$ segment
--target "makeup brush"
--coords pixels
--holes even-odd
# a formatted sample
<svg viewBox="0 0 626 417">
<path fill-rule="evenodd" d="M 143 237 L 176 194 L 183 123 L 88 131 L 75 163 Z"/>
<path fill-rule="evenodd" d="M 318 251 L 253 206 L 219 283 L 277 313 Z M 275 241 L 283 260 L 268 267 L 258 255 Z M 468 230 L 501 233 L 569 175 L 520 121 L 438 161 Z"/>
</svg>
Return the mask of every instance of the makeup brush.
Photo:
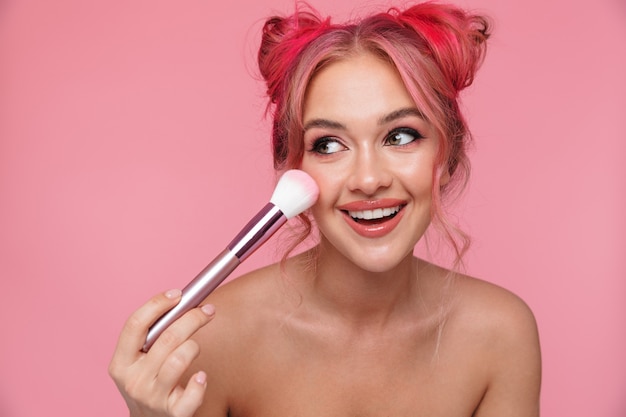
<svg viewBox="0 0 626 417">
<path fill-rule="evenodd" d="M 316 202 L 319 192 L 318 186 L 310 176 L 301 170 L 290 170 L 285 172 L 279 180 L 269 202 L 256 214 L 223 251 L 196 276 L 182 291 L 182 296 L 180 302 L 156 321 L 150 328 L 142 351 L 147 352 L 158 337 L 167 327 L 189 310 L 196 307 L 242 262 L 264 243 L 289 219 L 296 216 L 312 206 Z"/>
</svg>

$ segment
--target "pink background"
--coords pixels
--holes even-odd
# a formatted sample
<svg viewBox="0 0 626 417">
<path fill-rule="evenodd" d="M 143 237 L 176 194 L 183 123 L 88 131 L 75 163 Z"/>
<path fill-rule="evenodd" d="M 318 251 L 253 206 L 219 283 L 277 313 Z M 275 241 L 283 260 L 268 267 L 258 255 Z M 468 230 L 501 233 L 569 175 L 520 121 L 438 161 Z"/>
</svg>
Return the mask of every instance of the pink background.
<svg viewBox="0 0 626 417">
<path fill-rule="evenodd" d="M 269 197 L 273 180 L 268 151 L 268 127 L 263 118 L 262 85 L 255 78 L 254 56 L 262 18 L 272 13 L 292 10 L 292 0 L 230 0 L 215 6 L 213 1 L 154 1 L 10 0 L 0 3 L 0 275 L 2 282 L 0 309 L 0 416 L 126 416 L 125 405 L 105 371 L 120 328 L 128 314 L 155 292 L 183 285 L 219 251 Z M 543 416 L 626 416 L 626 224 L 625 220 L 626 158 L 626 6 L 623 1 L 465 0 L 458 4 L 488 12 L 497 23 L 486 63 L 464 101 L 476 139 L 473 178 L 458 215 L 475 242 L 466 262 L 470 273 L 511 289 L 524 298 L 536 313 L 541 333 L 544 363 Z M 345 17 L 360 1 L 314 0 L 322 11 Z M 241 267 L 242 272 L 269 262 L 274 252 L 266 246 Z"/>
</svg>

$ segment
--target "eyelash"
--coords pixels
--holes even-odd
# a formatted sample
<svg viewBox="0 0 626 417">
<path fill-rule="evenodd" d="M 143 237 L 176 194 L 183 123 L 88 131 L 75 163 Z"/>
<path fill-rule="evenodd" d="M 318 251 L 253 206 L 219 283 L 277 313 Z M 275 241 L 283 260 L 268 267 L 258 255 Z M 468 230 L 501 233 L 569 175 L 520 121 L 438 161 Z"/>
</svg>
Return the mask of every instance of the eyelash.
<svg viewBox="0 0 626 417">
<path fill-rule="evenodd" d="M 425 137 L 418 131 L 412 128 L 404 127 L 400 128 L 396 128 L 392 130 L 385 136 L 384 145 L 389 146 L 401 147 L 408 146 L 413 143 Z M 330 144 L 337 144 L 338 146 L 345 147 L 338 139 L 326 136 L 328 137 L 322 137 L 314 141 L 309 151 L 321 155 L 329 155 L 340 151 L 328 152 L 322 152 L 320 147 Z M 400 134 L 410 135 L 413 139 L 409 142 L 395 145 L 389 143 L 390 139 Z"/>
<path fill-rule="evenodd" d="M 396 128 L 389 132 L 385 138 L 385 146 L 407 146 L 421 139 L 424 139 L 424 136 L 418 131 L 412 128 L 403 127 L 401 128 Z M 410 142 L 402 144 L 395 145 L 389 144 L 390 139 L 400 134 L 405 134 L 409 135 L 413 138 Z"/>
<path fill-rule="evenodd" d="M 345 146 L 337 139 L 332 137 L 322 137 L 314 141 L 309 151 L 321 155 L 329 155 L 339 151 L 331 152 L 321 152 L 321 147 L 325 145 L 332 144 L 336 144 L 343 147 Z"/>
</svg>

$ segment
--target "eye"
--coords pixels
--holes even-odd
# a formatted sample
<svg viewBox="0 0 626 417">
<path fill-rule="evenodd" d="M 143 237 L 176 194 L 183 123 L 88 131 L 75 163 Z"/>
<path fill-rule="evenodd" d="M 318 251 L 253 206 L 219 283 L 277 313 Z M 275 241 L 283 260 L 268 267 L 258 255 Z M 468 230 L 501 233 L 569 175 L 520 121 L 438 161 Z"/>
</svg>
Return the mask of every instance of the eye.
<svg viewBox="0 0 626 417">
<path fill-rule="evenodd" d="M 417 130 L 410 128 L 399 128 L 391 131 L 385 139 L 385 145 L 392 146 L 401 146 L 406 145 L 420 139 L 424 138 Z"/>
<path fill-rule="evenodd" d="M 337 140 L 329 137 L 325 137 L 319 139 L 314 142 L 312 146 L 311 151 L 316 153 L 326 155 L 335 153 L 346 149 L 344 145 Z"/>
</svg>

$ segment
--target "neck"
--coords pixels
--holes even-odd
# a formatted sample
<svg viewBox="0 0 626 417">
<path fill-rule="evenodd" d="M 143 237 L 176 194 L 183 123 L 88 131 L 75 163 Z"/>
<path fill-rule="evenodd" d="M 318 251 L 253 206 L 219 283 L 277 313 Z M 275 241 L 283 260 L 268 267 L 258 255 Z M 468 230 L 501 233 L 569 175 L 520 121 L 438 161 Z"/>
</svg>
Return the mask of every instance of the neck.
<svg viewBox="0 0 626 417">
<path fill-rule="evenodd" d="M 417 294 L 418 260 L 411 254 L 407 255 L 400 263 L 390 270 L 382 272 L 372 272 L 363 269 L 336 251 L 326 249 L 323 244 L 315 250 L 320 250 L 317 258 L 310 289 L 311 299 L 323 312 L 329 313 L 330 317 L 338 317 L 347 324 L 356 328 L 363 327 L 383 327 L 399 314 L 406 312 L 412 306 Z"/>
</svg>

